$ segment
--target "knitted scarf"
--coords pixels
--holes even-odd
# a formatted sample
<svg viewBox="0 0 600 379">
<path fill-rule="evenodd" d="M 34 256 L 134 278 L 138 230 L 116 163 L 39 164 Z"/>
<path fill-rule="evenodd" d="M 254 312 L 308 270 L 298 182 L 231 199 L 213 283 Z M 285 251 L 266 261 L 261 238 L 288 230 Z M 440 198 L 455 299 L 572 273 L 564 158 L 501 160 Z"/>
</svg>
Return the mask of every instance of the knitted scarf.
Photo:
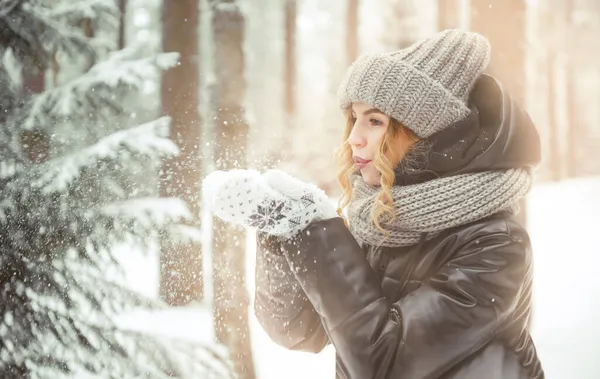
<svg viewBox="0 0 600 379">
<path fill-rule="evenodd" d="M 350 229 L 357 241 L 376 246 L 393 247 L 411 245 L 418 243 L 423 232 L 435 234 L 449 228 L 469 223 L 486 217 L 512 206 L 529 191 L 532 180 L 531 173 L 526 169 L 511 169 L 502 171 L 488 171 L 438 178 L 418 184 L 405 186 L 392 186 L 391 191 L 396 217 L 391 223 L 380 224 L 389 233 L 389 237 L 380 231 L 373 222 L 371 216 L 379 189 L 369 185 L 358 175 L 353 175 L 352 180 L 353 194 L 348 209 Z"/>
</svg>

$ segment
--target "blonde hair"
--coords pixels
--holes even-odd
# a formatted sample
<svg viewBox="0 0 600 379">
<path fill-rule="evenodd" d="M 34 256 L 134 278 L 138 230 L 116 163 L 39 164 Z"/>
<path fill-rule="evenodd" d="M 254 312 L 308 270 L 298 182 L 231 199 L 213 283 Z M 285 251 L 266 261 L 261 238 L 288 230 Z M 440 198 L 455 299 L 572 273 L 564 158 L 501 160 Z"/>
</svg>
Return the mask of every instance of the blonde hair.
<svg viewBox="0 0 600 379">
<path fill-rule="evenodd" d="M 394 167 L 406 154 L 413 143 L 420 140 L 415 134 L 396 119 L 390 118 L 383 140 L 373 160 L 373 164 L 381 175 L 380 182 L 380 189 L 377 196 L 375 205 L 370 217 L 378 229 L 384 233 L 389 234 L 380 224 L 391 222 L 395 219 L 396 213 L 393 204 L 393 199 L 390 191 L 395 181 Z M 337 153 L 338 163 L 337 181 L 343 193 L 338 202 L 337 214 L 343 218 L 348 226 L 348 220 L 343 216 L 342 211 L 350 202 L 352 197 L 352 189 L 351 176 L 355 171 L 352 148 L 347 140 L 354 126 L 355 121 L 351 109 L 348 109 L 346 117 L 346 125 L 343 137 L 343 141 Z M 400 137 L 405 141 L 400 150 L 393 148 L 393 144 L 397 142 Z"/>
</svg>

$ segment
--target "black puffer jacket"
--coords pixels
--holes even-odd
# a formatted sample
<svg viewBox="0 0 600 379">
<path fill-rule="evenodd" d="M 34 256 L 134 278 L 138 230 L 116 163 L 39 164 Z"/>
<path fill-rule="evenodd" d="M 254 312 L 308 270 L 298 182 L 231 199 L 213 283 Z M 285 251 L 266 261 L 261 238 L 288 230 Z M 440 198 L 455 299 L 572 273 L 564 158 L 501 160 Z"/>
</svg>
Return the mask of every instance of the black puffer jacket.
<svg viewBox="0 0 600 379">
<path fill-rule="evenodd" d="M 260 236 L 257 258 L 255 310 L 259 321 L 274 341 L 290 349 L 318 352 L 331 342 L 337 351 L 337 377 L 352 379 L 388 378 L 409 379 L 437 378 L 452 379 L 542 379 L 544 375 L 528 330 L 532 284 L 532 258 L 529 239 L 525 230 L 514 221 L 512 211 L 505 211 L 473 223 L 446 230 L 430 239 L 426 234 L 418 245 L 398 248 L 377 248 L 358 245 L 340 218 L 313 223 L 293 241 L 281 241 L 271 237 Z M 515 106 L 492 77 L 482 77 L 471 95 L 477 116 L 455 128 L 463 141 L 461 151 L 434 136 L 430 141 L 434 155 L 450 150 L 454 155 L 452 162 L 433 158 L 427 170 L 441 176 L 464 172 L 510 167 L 535 166 L 539 158 L 539 142 L 529 118 Z M 413 183 L 428 180 L 427 175 L 399 174 L 399 183 Z"/>
</svg>

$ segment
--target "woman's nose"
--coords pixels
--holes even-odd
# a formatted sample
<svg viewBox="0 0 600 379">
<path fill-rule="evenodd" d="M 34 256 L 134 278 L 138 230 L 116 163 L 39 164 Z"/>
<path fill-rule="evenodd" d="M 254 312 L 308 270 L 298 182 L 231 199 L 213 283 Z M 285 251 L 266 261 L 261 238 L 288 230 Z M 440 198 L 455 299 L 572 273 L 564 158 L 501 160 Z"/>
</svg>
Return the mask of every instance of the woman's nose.
<svg viewBox="0 0 600 379">
<path fill-rule="evenodd" d="M 360 135 L 358 131 L 356 126 L 354 126 L 349 136 L 348 137 L 347 141 L 351 146 L 361 148 L 365 146 L 366 144 L 366 138 Z"/>
</svg>

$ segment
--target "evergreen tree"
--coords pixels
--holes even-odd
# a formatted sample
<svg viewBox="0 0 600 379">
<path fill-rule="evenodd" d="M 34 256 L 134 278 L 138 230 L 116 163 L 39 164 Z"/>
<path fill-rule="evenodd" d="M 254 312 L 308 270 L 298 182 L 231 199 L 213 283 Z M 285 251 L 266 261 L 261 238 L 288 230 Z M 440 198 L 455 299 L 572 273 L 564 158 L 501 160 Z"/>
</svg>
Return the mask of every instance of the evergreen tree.
<svg viewBox="0 0 600 379">
<path fill-rule="evenodd" d="M 130 95 L 138 92 L 149 78 L 158 80 L 161 71 L 176 64 L 177 55 L 173 53 L 141 58 L 137 51 L 127 49 L 109 53 L 101 38 L 87 38 L 79 23 L 84 17 L 95 26 L 102 22 L 118 25 L 118 9 L 112 0 L 75 0 L 67 2 L 44 0 L 0 0 L 0 81 L 0 257 L 0 378 L 47 378 L 80 377 L 84 372 L 104 378 L 129 378 L 134 377 L 229 378 L 230 366 L 217 349 L 158 338 L 138 332 L 118 329 L 114 320 L 117 315 L 137 307 L 156 309 L 163 306 L 125 288 L 119 278 L 118 263 L 111 249 L 117 244 L 125 242 L 148 246 L 164 235 L 174 244 L 198 239 L 198 231 L 183 225 L 191 215 L 183 201 L 152 196 L 152 191 L 132 186 L 129 173 L 159 166 L 162 159 L 178 153 L 175 144 L 168 139 L 169 118 L 161 118 L 130 127 L 132 111 L 128 106 Z M 26 73 L 45 71 L 61 56 L 96 63 L 86 72 L 36 95 L 23 91 L 15 67 Z M 60 139 L 65 136 L 78 135 L 77 141 Z"/>
</svg>

